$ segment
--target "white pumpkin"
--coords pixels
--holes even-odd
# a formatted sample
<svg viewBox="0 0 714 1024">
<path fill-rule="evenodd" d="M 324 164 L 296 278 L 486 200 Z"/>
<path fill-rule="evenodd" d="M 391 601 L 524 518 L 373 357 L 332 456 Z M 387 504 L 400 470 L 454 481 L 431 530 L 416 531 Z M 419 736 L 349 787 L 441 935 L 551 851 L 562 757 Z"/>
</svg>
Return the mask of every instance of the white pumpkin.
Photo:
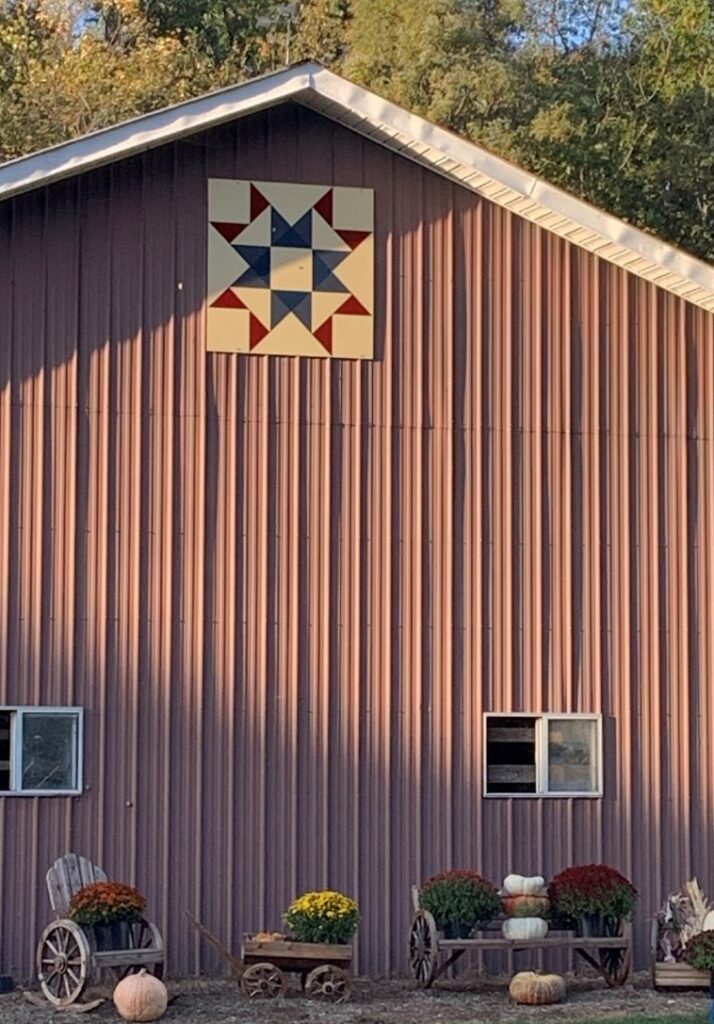
<svg viewBox="0 0 714 1024">
<path fill-rule="evenodd" d="M 544 938 L 547 934 L 548 930 L 548 922 L 541 918 L 529 917 L 522 918 L 510 918 L 502 922 L 502 931 L 503 937 L 509 940 L 536 940 Z"/>
<path fill-rule="evenodd" d="M 125 1020 L 133 1022 L 150 1022 L 158 1020 L 166 1011 L 168 999 L 166 988 L 161 981 L 142 969 L 139 973 L 129 975 L 119 982 L 114 991 L 113 998 L 116 1007 L 119 1013 Z"/>
<path fill-rule="evenodd" d="M 545 889 L 545 880 L 543 876 L 532 876 L 530 877 L 524 877 L 523 890 L 523 895 L 533 896 L 542 894 Z"/>
<path fill-rule="evenodd" d="M 522 895 L 540 895 L 545 887 L 545 879 L 541 876 L 524 876 L 516 874 L 510 874 L 504 880 L 503 887 L 507 894 L 511 896 Z"/>
<path fill-rule="evenodd" d="M 524 881 L 524 876 L 516 874 L 510 874 L 503 880 L 503 890 L 509 895 L 522 895 L 522 888 Z"/>
</svg>

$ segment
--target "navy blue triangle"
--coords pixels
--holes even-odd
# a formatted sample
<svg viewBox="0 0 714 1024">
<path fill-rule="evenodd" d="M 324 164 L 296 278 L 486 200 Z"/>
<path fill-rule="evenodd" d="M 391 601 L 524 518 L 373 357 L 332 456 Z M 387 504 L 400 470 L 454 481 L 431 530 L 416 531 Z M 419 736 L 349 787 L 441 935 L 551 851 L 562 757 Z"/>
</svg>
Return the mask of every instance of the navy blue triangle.
<svg viewBox="0 0 714 1024">
<path fill-rule="evenodd" d="M 344 285 L 333 273 L 334 269 L 342 263 L 350 253 L 334 251 L 313 250 L 313 290 L 327 292 L 343 292 L 347 294 L 348 290 Z"/>
<path fill-rule="evenodd" d="M 302 301 L 294 308 L 293 313 L 307 329 L 311 331 L 312 327 L 312 298 L 311 293 L 305 293 Z"/>
<path fill-rule="evenodd" d="M 273 328 L 285 318 L 291 312 L 311 331 L 311 293 L 295 291 L 272 291 L 271 296 L 271 328 Z"/>
<path fill-rule="evenodd" d="M 294 225 L 290 225 L 275 208 L 271 209 L 271 244 L 274 246 L 304 248 L 312 248 L 312 210 L 307 211 Z"/>
<path fill-rule="evenodd" d="M 256 246 L 234 245 L 233 247 L 249 266 L 234 283 L 234 286 L 266 288 L 270 286 L 271 260 L 269 247 Z"/>
</svg>

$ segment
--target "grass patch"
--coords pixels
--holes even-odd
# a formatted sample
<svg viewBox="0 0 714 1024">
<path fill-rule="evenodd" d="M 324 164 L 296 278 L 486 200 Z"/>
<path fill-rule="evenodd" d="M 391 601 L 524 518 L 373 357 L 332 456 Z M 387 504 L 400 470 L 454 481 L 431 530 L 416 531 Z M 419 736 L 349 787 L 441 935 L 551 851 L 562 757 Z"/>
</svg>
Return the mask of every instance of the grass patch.
<svg viewBox="0 0 714 1024">
<path fill-rule="evenodd" d="M 597 1018 L 581 1019 L 557 1017 L 557 1024 L 708 1024 L 710 1019 L 708 1008 L 700 1014 L 673 1014 L 650 1016 L 652 1015 L 622 1015 L 612 1016 L 608 1015 Z M 512 1024 L 532 1024 L 533 1019 L 523 1018 Z M 542 1021 L 547 1021 L 548 1017 L 538 1017 Z"/>
</svg>

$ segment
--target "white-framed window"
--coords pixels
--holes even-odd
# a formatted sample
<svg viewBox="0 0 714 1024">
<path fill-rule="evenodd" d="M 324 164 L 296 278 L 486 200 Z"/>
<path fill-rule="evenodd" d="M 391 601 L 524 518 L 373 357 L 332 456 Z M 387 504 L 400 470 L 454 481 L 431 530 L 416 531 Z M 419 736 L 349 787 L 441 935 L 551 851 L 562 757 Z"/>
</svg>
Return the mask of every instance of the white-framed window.
<svg viewBox="0 0 714 1024">
<path fill-rule="evenodd" d="M 66 795 L 82 792 L 83 709 L 75 707 L 0 706 L 0 795 Z"/>
<path fill-rule="evenodd" d="M 595 714 L 517 713 L 505 714 L 490 711 L 484 715 L 484 797 L 602 797 L 602 716 Z"/>
</svg>

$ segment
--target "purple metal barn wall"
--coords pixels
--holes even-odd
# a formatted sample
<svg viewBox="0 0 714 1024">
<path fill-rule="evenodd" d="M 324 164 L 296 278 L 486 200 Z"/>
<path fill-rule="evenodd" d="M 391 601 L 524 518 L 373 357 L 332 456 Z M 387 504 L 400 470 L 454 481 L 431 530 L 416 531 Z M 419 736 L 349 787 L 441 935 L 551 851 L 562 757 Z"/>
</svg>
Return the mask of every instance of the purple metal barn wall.
<svg viewBox="0 0 714 1024">
<path fill-rule="evenodd" d="M 665 893 L 695 873 L 714 890 L 710 851 L 714 813 L 714 318 L 302 108 L 286 106 L 0 205 L 0 703 L 84 705 L 87 792 L 80 798 L 0 798 L 1 965 L 28 975 L 35 941 L 49 914 L 43 874 L 55 857 L 72 848 L 143 888 L 167 937 L 172 973 L 217 969 L 218 963 L 184 921 L 188 908 L 235 949 L 243 929 L 280 926 L 280 911 L 302 889 L 329 884 L 357 895 L 363 907 L 359 969 L 404 969 L 410 883 L 447 866 L 475 866 L 497 881 L 509 870 L 550 874 L 572 863 L 604 860 L 630 874 L 642 894 L 638 933 L 639 964 L 646 958 L 646 920 Z M 377 194 L 377 356 L 373 363 L 207 355 L 203 341 L 207 176 L 369 185 Z M 602 711 L 605 717 L 605 799 L 482 799 L 482 713 L 487 710 Z"/>
</svg>

